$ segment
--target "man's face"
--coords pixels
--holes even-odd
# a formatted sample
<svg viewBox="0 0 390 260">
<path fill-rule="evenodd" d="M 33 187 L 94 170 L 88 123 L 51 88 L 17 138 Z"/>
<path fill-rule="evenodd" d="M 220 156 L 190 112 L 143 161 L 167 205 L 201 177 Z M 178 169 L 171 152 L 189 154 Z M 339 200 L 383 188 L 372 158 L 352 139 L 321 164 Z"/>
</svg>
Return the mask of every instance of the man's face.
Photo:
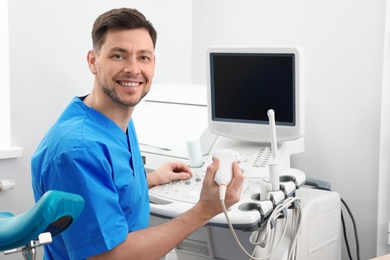
<svg viewBox="0 0 390 260">
<path fill-rule="evenodd" d="M 132 30 L 109 30 L 106 36 L 106 39 L 98 54 L 92 50 L 88 55 L 88 59 L 91 71 L 96 77 L 95 84 L 98 84 L 102 91 L 117 105 L 128 107 L 132 107 L 138 104 L 143 97 L 147 94 L 150 89 L 154 73 L 155 63 L 154 49 L 152 40 L 146 29 L 134 29 Z"/>
</svg>

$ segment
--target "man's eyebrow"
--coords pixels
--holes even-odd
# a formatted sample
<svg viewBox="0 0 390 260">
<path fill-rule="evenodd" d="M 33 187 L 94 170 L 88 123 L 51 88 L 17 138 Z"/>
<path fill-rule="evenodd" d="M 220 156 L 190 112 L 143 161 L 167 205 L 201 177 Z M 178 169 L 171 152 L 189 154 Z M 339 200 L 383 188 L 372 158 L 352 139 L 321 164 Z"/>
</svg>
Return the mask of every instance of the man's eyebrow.
<svg viewBox="0 0 390 260">
<path fill-rule="evenodd" d="M 144 49 L 140 51 L 140 53 L 153 55 L 154 53 L 154 52 L 148 49 Z"/>
<path fill-rule="evenodd" d="M 113 52 L 117 52 L 126 53 L 129 52 L 125 49 L 120 47 L 114 47 L 109 51 Z"/>
<path fill-rule="evenodd" d="M 129 53 L 128 50 L 125 49 L 120 47 L 114 47 L 112 48 L 111 48 L 110 52 L 116 52 L 125 53 Z M 142 54 L 147 54 L 154 55 L 154 52 L 151 50 L 147 49 L 143 49 L 139 51 L 138 52 Z"/>
</svg>

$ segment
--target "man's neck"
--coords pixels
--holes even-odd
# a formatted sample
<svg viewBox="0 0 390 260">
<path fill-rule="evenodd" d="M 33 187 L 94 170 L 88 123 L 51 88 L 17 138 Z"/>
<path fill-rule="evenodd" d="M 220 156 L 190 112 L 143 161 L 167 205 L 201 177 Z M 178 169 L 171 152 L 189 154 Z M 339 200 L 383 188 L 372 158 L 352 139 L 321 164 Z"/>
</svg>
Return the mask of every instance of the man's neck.
<svg viewBox="0 0 390 260">
<path fill-rule="evenodd" d="M 121 106 L 116 104 L 113 105 L 114 102 L 108 97 L 102 97 L 98 95 L 92 91 L 83 101 L 85 105 L 94 109 L 98 111 L 110 119 L 122 129 L 126 133 L 129 121 L 130 121 L 132 113 L 135 108 L 130 108 Z"/>
</svg>

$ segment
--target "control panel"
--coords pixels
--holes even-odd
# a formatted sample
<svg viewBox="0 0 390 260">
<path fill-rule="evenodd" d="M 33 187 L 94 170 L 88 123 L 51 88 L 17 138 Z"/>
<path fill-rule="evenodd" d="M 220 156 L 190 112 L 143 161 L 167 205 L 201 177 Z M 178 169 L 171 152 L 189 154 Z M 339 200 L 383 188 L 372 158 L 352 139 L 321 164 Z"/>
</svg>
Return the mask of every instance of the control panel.
<svg viewBox="0 0 390 260">
<path fill-rule="evenodd" d="M 274 191 L 270 191 L 269 199 L 265 200 L 260 197 L 262 183 L 267 181 L 269 174 L 269 167 L 268 163 L 272 152 L 270 147 L 265 145 L 262 146 L 250 144 L 239 146 L 235 145 L 234 150 L 239 153 L 240 161 L 239 165 L 245 177 L 240 202 L 232 206 L 229 210 L 229 214 L 234 227 L 245 231 L 256 230 L 260 226 L 277 205 L 281 203 L 288 197 L 294 196 L 297 189 L 304 185 L 306 178 L 304 173 L 300 170 L 288 167 L 281 168 L 280 173 L 280 189 Z M 149 194 L 151 205 L 151 214 L 153 215 L 172 218 L 190 209 L 199 199 L 205 174 L 208 166 L 212 161 L 211 155 L 205 157 L 203 166 L 198 168 L 191 168 L 193 175 L 190 179 L 171 182 L 166 184 L 157 186 L 149 190 Z M 226 226 L 226 220 L 222 213 L 212 219 L 208 225 Z M 217 143 L 215 147 L 217 148 L 225 146 Z M 278 150 L 283 152 L 283 148 Z"/>
</svg>

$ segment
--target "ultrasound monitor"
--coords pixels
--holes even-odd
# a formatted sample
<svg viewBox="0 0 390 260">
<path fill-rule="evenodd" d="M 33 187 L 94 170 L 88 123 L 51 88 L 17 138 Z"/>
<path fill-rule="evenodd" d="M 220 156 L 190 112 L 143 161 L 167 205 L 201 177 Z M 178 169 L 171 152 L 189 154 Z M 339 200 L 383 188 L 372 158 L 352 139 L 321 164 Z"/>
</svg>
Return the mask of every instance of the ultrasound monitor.
<svg viewBox="0 0 390 260">
<path fill-rule="evenodd" d="M 267 111 L 272 108 L 275 112 L 276 132 L 278 142 L 298 139 L 304 135 L 304 102 L 303 69 L 303 51 L 297 47 L 259 48 L 242 48 L 214 47 L 207 50 L 207 78 L 208 106 L 208 126 L 211 132 L 217 135 L 252 142 L 271 142 L 270 129 Z"/>
</svg>

